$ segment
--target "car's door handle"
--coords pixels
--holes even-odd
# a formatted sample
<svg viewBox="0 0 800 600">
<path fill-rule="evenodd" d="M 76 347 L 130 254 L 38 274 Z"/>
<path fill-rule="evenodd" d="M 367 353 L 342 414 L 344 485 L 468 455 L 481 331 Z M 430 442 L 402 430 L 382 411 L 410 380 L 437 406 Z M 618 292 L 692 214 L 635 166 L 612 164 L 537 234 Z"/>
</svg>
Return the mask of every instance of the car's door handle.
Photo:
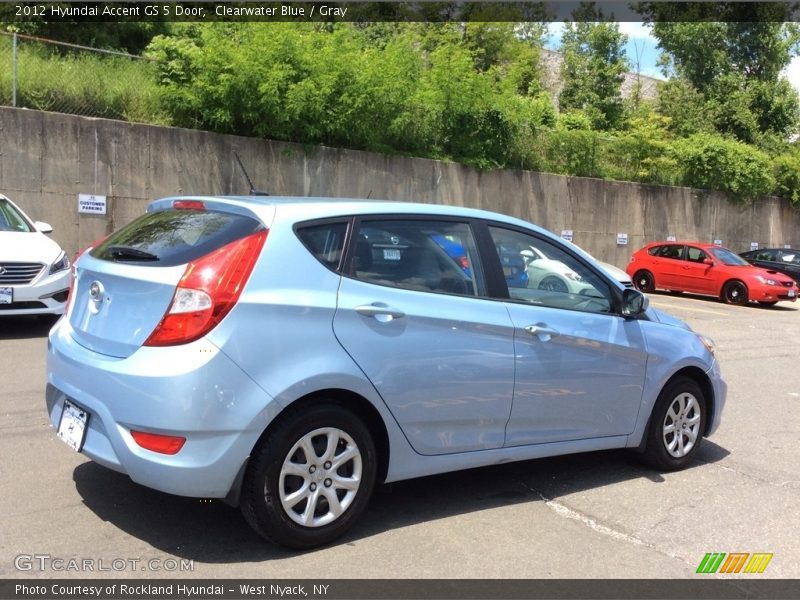
<svg viewBox="0 0 800 600">
<path fill-rule="evenodd" d="M 373 304 L 357 306 L 354 310 L 362 316 L 374 317 L 379 320 L 386 321 L 394 319 L 398 319 L 404 317 L 405 313 L 399 310 L 394 309 L 383 303 L 373 303 Z"/>
<path fill-rule="evenodd" d="M 548 341 L 552 338 L 560 336 L 560 332 L 557 330 L 549 327 L 543 323 L 537 323 L 537 324 L 526 326 L 525 331 L 534 336 L 536 336 L 542 341 Z"/>
</svg>

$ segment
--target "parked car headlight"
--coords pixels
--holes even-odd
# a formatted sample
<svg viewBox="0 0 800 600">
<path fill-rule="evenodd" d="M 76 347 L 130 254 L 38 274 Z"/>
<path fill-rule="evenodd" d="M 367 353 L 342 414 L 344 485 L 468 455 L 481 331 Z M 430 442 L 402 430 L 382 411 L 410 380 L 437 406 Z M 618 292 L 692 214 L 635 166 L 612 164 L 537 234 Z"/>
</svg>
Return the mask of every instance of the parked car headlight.
<svg viewBox="0 0 800 600">
<path fill-rule="evenodd" d="M 582 277 L 578 274 L 574 272 L 570 271 L 564 273 L 564 276 L 571 280 L 576 281 L 581 281 Z"/>
<path fill-rule="evenodd" d="M 780 285 L 776 280 L 770 279 L 757 274 L 756 279 L 758 280 L 763 284 L 774 286 L 776 286 Z"/>
<path fill-rule="evenodd" d="M 58 258 L 51 266 L 49 272 L 51 275 L 61 271 L 69 269 L 70 265 L 69 259 L 66 253 L 62 251 Z"/>
<path fill-rule="evenodd" d="M 706 336 L 700 334 L 696 334 L 701 342 L 708 350 L 712 356 L 715 356 L 716 349 L 716 345 L 714 341 L 710 338 Z"/>
</svg>

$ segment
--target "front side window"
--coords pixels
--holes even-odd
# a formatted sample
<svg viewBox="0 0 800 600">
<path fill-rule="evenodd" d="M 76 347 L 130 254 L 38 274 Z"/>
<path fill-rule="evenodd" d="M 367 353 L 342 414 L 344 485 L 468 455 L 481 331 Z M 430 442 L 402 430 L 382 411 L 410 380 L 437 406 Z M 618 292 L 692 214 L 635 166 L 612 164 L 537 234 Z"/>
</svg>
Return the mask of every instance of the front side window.
<svg viewBox="0 0 800 600">
<path fill-rule="evenodd" d="M 698 248 L 689 246 L 687 250 L 687 261 L 694 262 L 703 263 L 706 258 L 708 258 L 705 252 Z"/>
<path fill-rule="evenodd" d="M 485 286 L 479 263 L 474 238 L 469 224 L 458 222 L 418 220 L 412 219 L 388 219 L 384 220 L 365 220 L 360 223 L 355 238 L 355 243 L 349 274 L 357 279 L 376 284 L 419 291 L 475 296 L 485 296 Z"/>
<path fill-rule="evenodd" d="M 612 310 L 611 292 L 606 281 L 587 266 L 554 242 L 514 230 L 497 227 L 489 227 L 490 233 L 503 270 L 511 299 L 536 305 L 590 312 L 608 313 Z M 515 268 L 509 270 L 508 265 L 524 265 L 520 275 Z"/>
<path fill-rule="evenodd" d="M 781 255 L 781 259 L 784 263 L 795 264 L 800 264 L 800 253 L 792 252 L 791 253 L 783 252 Z"/>
</svg>

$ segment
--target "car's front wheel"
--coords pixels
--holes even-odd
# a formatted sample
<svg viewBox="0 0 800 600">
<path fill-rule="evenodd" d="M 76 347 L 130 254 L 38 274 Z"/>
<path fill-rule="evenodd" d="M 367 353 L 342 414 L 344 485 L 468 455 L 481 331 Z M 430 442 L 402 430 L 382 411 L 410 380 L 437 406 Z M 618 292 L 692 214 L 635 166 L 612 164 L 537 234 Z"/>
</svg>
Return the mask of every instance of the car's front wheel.
<svg viewBox="0 0 800 600">
<path fill-rule="evenodd" d="M 722 290 L 722 299 L 725 303 L 737 305 L 744 305 L 748 303 L 748 290 L 744 283 L 740 281 L 729 281 L 724 286 Z"/>
<path fill-rule="evenodd" d="M 553 276 L 548 276 L 543 279 L 539 284 L 538 289 L 551 292 L 568 293 L 568 289 L 566 284 L 562 280 L 557 277 Z"/>
<path fill-rule="evenodd" d="M 308 549 L 328 543 L 345 533 L 357 519 L 367 504 L 373 490 L 376 474 L 376 451 L 370 432 L 361 420 L 345 407 L 332 401 L 289 410 L 275 425 L 255 449 L 247 469 L 243 486 L 241 508 L 246 520 L 262 536 L 281 545 L 297 549 Z"/>
<path fill-rule="evenodd" d="M 657 400 L 652 413 L 644 457 L 645 461 L 653 467 L 659 470 L 669 471 L 684 468 L 696 454 L 705 430 L 707 405 L 705 395 L 697 382 L 687 376 L 678 376 L 671 380 L 663 389 Z"/>
</svg>

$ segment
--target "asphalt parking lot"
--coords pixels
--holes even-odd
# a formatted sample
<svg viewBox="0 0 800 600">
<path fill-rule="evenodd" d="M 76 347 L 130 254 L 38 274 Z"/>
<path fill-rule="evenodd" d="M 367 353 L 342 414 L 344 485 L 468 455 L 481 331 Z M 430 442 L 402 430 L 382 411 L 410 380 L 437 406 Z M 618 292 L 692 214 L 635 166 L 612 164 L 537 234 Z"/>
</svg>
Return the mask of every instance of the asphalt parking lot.
<svg viewBox="0 0 800 600">
<path fill-rule="evenodd" d="M 665 578 L 712 577 L 694 574 L 706 552 L 773 553 L 773 558 L 760 578 L 800 578 L 800 380 L 797 346 L 800 335 L 800 306 L 784 302 L 771 309 L 730 306 L 699 297 L 652 294 L 651 304 L 686 320 L 695 329 L 715 339 L 730 393 L 720 430 L 701 447 L 699 462 L 685 471 L 661 475 L 640 465 L 630 453 L 615 451 L 523 462 L 380 486 L 360 523 L 338 544 L 298 555 L 264 543 L 252 532 L 236 510 L 224 504 L 170 496 L 143 488 L 69 450 L 50 429 L 44 405 L 46 336 L 49 324 L 33 319 L 0 319 L 0 577 L 389 578 Z M 55 559 L 77 559 L 93 570 L 66 571 L 55 568 Z"/>
</svg>

